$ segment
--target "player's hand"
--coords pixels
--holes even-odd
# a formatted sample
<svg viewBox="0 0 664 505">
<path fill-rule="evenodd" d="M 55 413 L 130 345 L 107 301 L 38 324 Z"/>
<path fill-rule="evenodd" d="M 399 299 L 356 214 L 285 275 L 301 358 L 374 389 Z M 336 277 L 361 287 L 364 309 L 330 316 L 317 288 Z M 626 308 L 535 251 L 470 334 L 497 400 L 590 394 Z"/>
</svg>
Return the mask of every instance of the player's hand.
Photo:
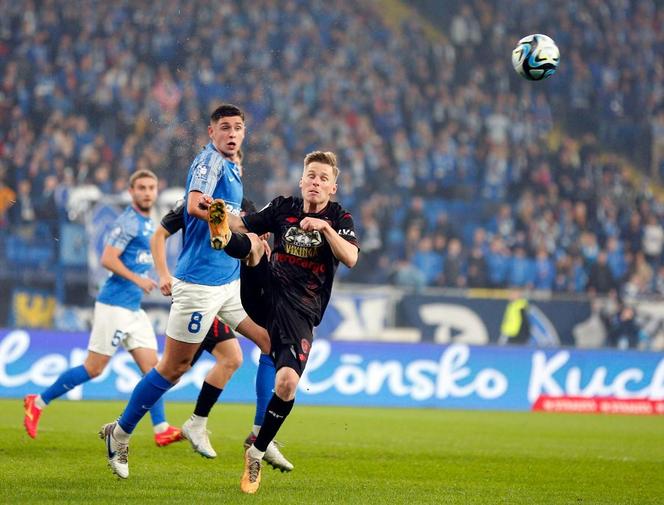
<svg viewBox="0 0 664 505">
<path fill-rule="evenodd" d="M 202 210 L 203 210 L 207 211 L 210 205 L 213 201 L 212 197 L 208 195 L 202 194 L 200 198 L 198 203 L 198 207 Z"/>
<path fill-rule="evenodd" d="M 305 231 L 324 231 L 329 225 L 327 221 L 321 219 L 309 217 L 305 217 L 300 223 L 300 228 Z"/>
<path fill-rule="evenodd" d="M 249 254 L 245 260 L 246 264 L 250 267 L 254 267 L 259 263 L 261 258 L 264 253 L 264 247 L 263 242 L 256 234 L 252 233 L 248 233 L 247 236 L 251 242 L 251 249 Z"/>
<path fill-rule="evenodd" d="M 170 275 L 168 276 L 159 278 L 159 288 L 161 292 L 164 296 L 170 296 L 172 293 L 172 283 Z"/>
<path fill-rule="evenodd" d="M 269 259 L 271 255 L 271 248 L 267 240 L 265 240 L 261 238 L 262 245 L 263 245 L 266 257 Z"/>
<path fill-rule="evenodd" d="M 145 277 L 140 277 L 137 283 L 137 284 L 142 290 L 145 294 L 149 294 L 153 289 L 157 287 L 157 284 L 153 279 Z"/>
</svg>

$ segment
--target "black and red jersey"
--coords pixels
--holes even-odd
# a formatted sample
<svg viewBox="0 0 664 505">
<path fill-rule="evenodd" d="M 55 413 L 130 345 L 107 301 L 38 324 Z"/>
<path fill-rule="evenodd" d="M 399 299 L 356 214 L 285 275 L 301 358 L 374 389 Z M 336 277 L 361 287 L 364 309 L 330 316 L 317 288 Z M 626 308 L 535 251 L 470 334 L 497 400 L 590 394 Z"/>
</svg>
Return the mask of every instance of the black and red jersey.
<svg viewBox="0 0 664 505">
<path fill-rule="evenodd" d="M 258 213 L 245 216 L 243 220 L 247 229 L 260 235 L 269 232 L 274 235 L 274 245 L 270 261 L 270 288 L 273 310 L 294 309 L 308 317 L 315 326 L 319 324 L 330 298 L 333 280 L 339 261 L 334 255 L 323 234 L 317 231 L 309 232 L 303 230 L 298 226 L 304 217 L 312 217 L 326 220 L 339 235 L 352 244 L 359 247 L 351 214 L 335 202 L 331 202 L 319 213 L 305 213 L 303 199 L 295 197 L 278 197 Z"/>
</svg>

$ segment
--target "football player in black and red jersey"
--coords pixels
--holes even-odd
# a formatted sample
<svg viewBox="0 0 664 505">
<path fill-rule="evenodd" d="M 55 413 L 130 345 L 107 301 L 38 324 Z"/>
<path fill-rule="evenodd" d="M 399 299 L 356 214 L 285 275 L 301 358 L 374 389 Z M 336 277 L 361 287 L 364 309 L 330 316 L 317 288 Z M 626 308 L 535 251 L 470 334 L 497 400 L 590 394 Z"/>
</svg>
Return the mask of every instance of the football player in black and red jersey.
<svg viewBox="0 0 664 505">
<path fill-rule="evenodd" d="M 334 153 L 315 151 L 305 157 L 302 177 L 300 181 L 301 197 L 278 197 L 261 211 L 241 218 L 227 213 L 230 227 L 234 232 L 273 233 L 274 241 L 269 267 L 267 328 L 271 342 L 271 353 L 277 368 L 274 393 L 269 403 L 263 424 L 255 441 L 245 452 L 245 467 L 241 482 L 242 492 L 253 494 L 259 489 L 262 461 L 266 450 L 293 407 L 297 385 L 306 365 L 313 338 L 313 328 L 320 323 L 330 298 L 334 275 L 340 262 L 350 268 L 357 263 L 359 247 L 351 214 L 330 198 L 337 190 L 336 182 L 339 171 Z M 215 200 L 210 207 L 211 213 L 224 205 L 223 201 Z M 252 248 L 252 253 L 262 254 L 262 248 Z"/>
</svg>

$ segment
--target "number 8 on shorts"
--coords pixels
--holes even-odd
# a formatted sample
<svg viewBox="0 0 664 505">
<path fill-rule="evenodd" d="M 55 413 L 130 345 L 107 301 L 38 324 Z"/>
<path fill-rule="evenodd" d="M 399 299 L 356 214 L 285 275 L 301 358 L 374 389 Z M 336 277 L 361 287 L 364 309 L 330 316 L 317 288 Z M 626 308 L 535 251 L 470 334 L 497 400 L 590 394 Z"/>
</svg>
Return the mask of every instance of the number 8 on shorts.
<svg viewBox="0 0 664 505">
<path fill-rule="evenodd" d="M 190 321 L 188 325 L 188 331 L 191 333 L 198 333 L 200 330 L 201 325 L 201 321 L 203 316 L 200 312 L 193 312 Z"/>
</svg>

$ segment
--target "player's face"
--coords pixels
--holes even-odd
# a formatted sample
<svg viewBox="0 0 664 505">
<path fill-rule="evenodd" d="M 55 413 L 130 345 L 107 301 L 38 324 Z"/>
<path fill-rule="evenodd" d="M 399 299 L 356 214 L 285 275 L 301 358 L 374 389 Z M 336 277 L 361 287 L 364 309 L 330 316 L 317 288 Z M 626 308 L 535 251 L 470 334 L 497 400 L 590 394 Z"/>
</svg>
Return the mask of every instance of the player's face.
<svg viewBox="0 0 664 505">
<path fill-rule="evenodd" d="M 310 162 L 305 168 L 299 184 L 302 192 L 302 196 L 305 201 L 318 207 L 322 207 L 330 200 L 330 196 L 336 193 L 337 187 L 334 175 L 333 167 L 327 164 L 319 162 Z"/>
<path fill-rule="evenodd" d="M 144 212 L 148 212 L 156 201 L 157 195 L 157 181 L 150 177 L 145 177 L 134 180 L 134 186 L 129 188 L 129 192 L 132 198 L 134 205 L 140 210 Z"/>
<path fill-rule="evenodd" d="M 228 158 L 232 160 L 237 159 L 237 155 L 242 145 L 245 135 L 245 127 L 244 122 L 240 116 L 233 116 L 231 117 L 222 117 L 215 123 L 211 123 L 208 127 L 208 133 L 210 138 L 217 149 Z"/>
</svg>

